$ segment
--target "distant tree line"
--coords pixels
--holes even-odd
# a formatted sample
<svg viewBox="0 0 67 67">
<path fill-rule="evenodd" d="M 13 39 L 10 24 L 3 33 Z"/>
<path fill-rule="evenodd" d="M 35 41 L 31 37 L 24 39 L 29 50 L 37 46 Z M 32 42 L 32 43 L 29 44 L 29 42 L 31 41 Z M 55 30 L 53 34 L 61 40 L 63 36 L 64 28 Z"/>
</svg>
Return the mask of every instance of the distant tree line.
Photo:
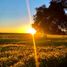
<svg viewBox="0 0 67 67">
<path fill-rule="evenodd" d="M 67 0 L 52 0 L 50 3 L 49 7 L 48 8 L 44 5 L 43 5 L 40 7 L 36 8 L 36 14 L 34 16 L 34 24 L 31 25 L 39 32 L 43 32 L 47 34 L 58 34 L 62 35 L 67 34 L 67 13 L 66 15 L 65 11 L 67 8 Z"/>
</svg>

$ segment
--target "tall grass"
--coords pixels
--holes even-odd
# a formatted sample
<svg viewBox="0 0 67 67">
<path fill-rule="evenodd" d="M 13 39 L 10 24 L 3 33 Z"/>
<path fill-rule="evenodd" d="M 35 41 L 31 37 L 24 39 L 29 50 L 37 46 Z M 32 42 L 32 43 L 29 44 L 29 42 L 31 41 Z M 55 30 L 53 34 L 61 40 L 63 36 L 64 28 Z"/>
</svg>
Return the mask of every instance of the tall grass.
<svg viewBox="0 0 67 67">
<path fill-rule="evenodd" d="M 27 45 L 19 44 L 8 44 L 10 45 L 4 44 L 6 45 L 0 45 L 0 67 L 36 67 L 35 63 L 34 52 L 33 45 L 31 46 L 27 46 L 28 44 Z M 67 65 L 67 46 L 63 45 L 59 46 L 37 46 L 37 50 L 38 62 L 40 67 L 66 67 Z"/>
</svg>

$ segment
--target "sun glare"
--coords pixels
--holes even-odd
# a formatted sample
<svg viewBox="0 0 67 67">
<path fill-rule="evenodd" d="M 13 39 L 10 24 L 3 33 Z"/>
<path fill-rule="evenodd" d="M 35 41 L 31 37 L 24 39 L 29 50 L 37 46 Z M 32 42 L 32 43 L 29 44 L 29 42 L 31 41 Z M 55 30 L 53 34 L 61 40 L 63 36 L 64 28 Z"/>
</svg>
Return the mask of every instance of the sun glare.
<svg viewBox="0 0 67 67">
<path fill-rule="evenodd" d="M 35 32 L 37 31 L 33 28 L 30 28 L 28 31 L 28 33 L 33 34 L 37 33 Z"/>
</svg>

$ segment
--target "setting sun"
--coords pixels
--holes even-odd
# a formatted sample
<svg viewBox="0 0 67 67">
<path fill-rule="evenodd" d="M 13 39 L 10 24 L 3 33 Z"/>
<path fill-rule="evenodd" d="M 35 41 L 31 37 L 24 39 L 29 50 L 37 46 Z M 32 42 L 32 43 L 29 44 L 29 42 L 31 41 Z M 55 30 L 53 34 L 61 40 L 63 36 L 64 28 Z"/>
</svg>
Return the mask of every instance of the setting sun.
<svg viewBox="0 0 67 67">
<path fill-rule="evenodd" d="M 33 28 L 30 28 L 28 31 L 28 33 L 33 34 L 37 33 L 35 32 L 37 31 Z"/>
</svg>

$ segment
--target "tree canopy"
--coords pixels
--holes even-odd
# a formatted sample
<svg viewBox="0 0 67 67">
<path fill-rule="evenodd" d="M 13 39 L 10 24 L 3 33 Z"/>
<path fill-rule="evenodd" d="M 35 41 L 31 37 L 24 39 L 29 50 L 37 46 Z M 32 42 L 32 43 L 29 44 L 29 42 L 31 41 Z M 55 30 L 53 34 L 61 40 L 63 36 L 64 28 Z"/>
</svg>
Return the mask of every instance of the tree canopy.
<svg viewBox="0 0 67 67">
<path fill-rule="evenodd" d="M 65 5 L 63 7 L 62 1 L 58 2 L 53 0 L 50 2 L 50 6 L 48 8 L 44 5 L 40 6 L 42 7 L 36 8 L 36 14 L 34 16 L 34 24 L 31 25 L 38 31 L 41 32 L 42 31 L 47 34 L 67 34 L 67 15 L 64 10 L 65 9 L 67 8 Z"/>
</svg>

